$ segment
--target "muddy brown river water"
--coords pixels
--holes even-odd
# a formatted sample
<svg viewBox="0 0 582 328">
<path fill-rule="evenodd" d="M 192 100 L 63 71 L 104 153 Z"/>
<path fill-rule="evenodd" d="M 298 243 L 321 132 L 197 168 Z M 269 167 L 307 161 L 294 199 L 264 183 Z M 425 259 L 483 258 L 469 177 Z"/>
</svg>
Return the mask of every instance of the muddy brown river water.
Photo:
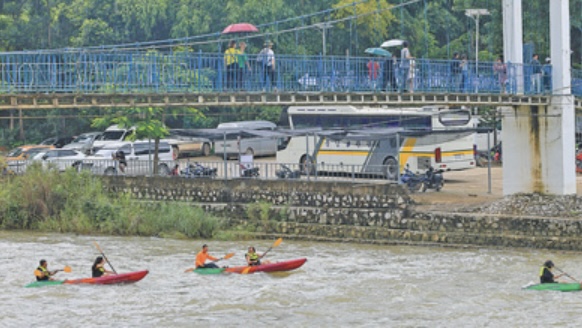
<svg viewBox="0 0 582 328">
<path fill-rule="evenodd" d="M 272 250 L 268 257 L 273 261 L 307 257 L 308 261 L 303 267 L 293 272 L 273 274 L 260 273 L 247 275 L 230 274 L 206 276 L 182 272 L 191 266 L 195 253 L 204 241 L 127 237 L 84 236 L 0 231 L 0 327 L 199 327 L 213 325 L 225 327 L 341 327 L 345 326 L 386 327 L 578 327 L 582 310 L 582 292 L 571 293 L 526 291 L 520 288 L 531 281 L 536 281 L 540 263 L 549 258 L 577 279 L 582 278 L 582 256 L 578 253 L 520 249 L 439 248 L 303 242 L 284 240 L 280 246 Z M 33 272 L 41 258 L 49 260 L 49 270 L 69 265 L 74 272 L 57 274 L 62 278 L 79 278 L 89 276 L 91 263 L 98 254 L 93 241 L 99 243 L 118 273 L 148 269 L 151 273 L 136 284 L 119 286 L 66 285 L 37 288 L 22 288 L 34 279 Z M 252 243 L 262 252 L 271 245 L 270 241 L 230 242 L 209 241 L 211 253 L 217 256 L 236 251 L 235 256 L 223 263 L 227 265 L 242 265 L 244 250 Z"/>
</svg>

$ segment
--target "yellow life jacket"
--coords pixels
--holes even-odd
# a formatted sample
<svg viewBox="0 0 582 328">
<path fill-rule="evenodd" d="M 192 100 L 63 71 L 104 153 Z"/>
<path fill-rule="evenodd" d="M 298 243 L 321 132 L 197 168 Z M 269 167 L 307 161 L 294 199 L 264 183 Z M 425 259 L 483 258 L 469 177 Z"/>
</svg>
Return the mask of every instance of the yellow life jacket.
<svg viewBox="0 0 582 328">
<path fill-rule="evenodd" d="M 247 253 L 247 255 L 248 257 L 251 262 L 255 262 L 259 260 L 259 256 L 256 252 L 254 253 Z"/>
<path fill-rule="evenodd" d="M 541 277 L 542 277 L 544 272 L 544 269 L 548 268 L 546 269 L 550 270 L 550 268 L 543 266 L 540 268 L 539 275 Z"/>
</svg>

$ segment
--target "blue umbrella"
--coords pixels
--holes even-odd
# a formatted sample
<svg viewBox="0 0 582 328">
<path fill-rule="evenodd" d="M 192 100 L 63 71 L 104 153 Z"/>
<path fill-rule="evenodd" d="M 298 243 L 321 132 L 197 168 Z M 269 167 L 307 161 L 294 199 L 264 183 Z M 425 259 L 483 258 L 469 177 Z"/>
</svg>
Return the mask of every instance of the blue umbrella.
<svg viewBox="0 0 582 328">
<path fill-rule="evenodd" d="M 388 58 L 392 57 L 392 54 L 388 51 L 384 49 L 380 48 L 368 48 L 365 50 L 365 54 L 366 53 L 374 55 L 388 57 Z"/>
</svg>

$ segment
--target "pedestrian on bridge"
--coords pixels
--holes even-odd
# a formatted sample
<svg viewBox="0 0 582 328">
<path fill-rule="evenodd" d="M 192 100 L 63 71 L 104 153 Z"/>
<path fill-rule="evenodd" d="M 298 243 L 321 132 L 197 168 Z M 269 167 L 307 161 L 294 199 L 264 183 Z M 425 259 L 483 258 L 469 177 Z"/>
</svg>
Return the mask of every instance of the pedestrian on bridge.
<svg viewBox="0 0 582 328">
<path fill-rule="evenodd" d="M 235 89 L 238 67 L 238 56 L 240 52 L 236 48 L 236 41 L 232 40 L 229 44 L 229 48 L 225 51 L 224 56 L 224 63 L 226 70 L 226 89 Z"/>
<path fill-rule="evenodd" d="M 531 88 L 532 93 L 537 94 L 541 93 L 542 72 L 542 68 L 540 63 L 538 54 L 533 54 L 530 64 L 532 72 L 531 79 Z"/>
<path fill-rule="evenodd" d="M 260 51 L 257 57 L 257 61 L 262 71 L 263 87 L 263 91 L 270 90 L 274 84 L 276 90 L 275 69 L 276 71 L 275 61 L 275 57 L 273 49 L 272 51 L 273 43 L 270 41 L 266 41 L 264 44 L 264 48 Z"/>
<path fill-rule="evenodd" d="M 400 66 L 401 85 L 400 92 L 404 92 L 406 88 L 407 83 L 409 80 L 410 63 L 411 59 L 415 59 L 411 55 L 409 50 L 408 47 L 409 46 L 407 40 L 402 43 L 401 57 Z"/>
<path fill-rule="evenodd" d="M 499 56 L 493 66 L 493 70 L 495 75 L 497 75 L 498 80 L 500 87 L 500 92 L 504 94 L 506 90 L 507 74 L 507 67 L 505 63 L 503 61 L 503 57 Z"/>
<path fill-rule="evenodd" d="M 252 71 L 249 63 L 247 54 L 245 53 L 246 45 L 245 41 L 240 41 L 239 45 L 238 64 L 237 89 L 242 90 L 246 89 L 244 85 L 244 77 L 248 74 L 246 73 Z"/>
</svg>

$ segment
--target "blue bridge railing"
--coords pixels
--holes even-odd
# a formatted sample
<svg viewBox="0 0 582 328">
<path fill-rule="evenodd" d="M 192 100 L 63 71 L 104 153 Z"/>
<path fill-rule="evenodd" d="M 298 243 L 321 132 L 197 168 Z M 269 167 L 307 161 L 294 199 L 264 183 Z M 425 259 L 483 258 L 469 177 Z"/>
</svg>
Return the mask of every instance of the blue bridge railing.
<svg viewBox="0 0 582 328">
<path fill-rule="evenodd" d="M 276 54 L 274 67 L 265 65 L 264 58 L 254 55 L 229 60 L 222 54 L 194 52 L 139 52 L 83 53 L 20 52 L 16 53 L 0 53 L 0 93 L 201 93 L 241 91 L 252 92 L 408 92 L 431 93 L 500 93 L 515 94 L 521 84 L 526 94 L 552 93 L 551 66 L 543 66 L 541 70 L 530 65 L 516 65 L 509 63 L 479 62 L 478 67 L 472 62 L 466 62 L 461 66 L 449 60 L 416 59 L 408 62 L 408 68 L 402 68 L 401 62 L 380 57 L 294 56 Z M 572 92 L 577 95 L 582 95 L 582 70 L 572 70 Z"/>
</svg>

